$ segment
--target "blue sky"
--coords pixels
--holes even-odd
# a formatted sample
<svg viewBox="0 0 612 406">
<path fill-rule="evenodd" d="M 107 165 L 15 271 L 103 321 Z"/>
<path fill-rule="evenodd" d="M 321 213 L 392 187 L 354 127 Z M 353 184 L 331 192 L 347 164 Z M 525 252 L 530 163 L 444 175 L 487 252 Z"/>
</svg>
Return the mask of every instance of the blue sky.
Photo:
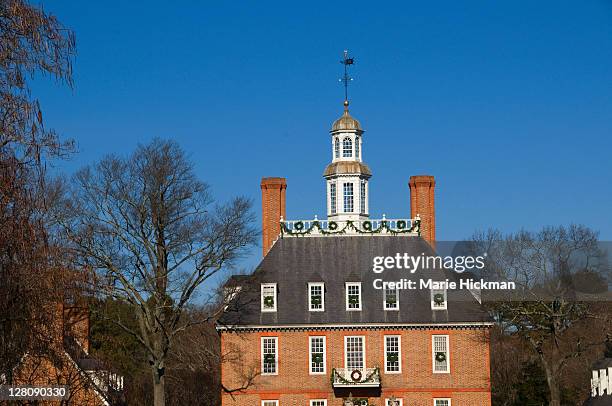
<svg viewBox="0 0 612 406">
<path fill-rule="evenodd" d="M 506 231 L 579 222 L 600 231 L 602 239 L 612 239 L 612 2 L 600 0 L 574 1 L 540 1 L 332 2 L 328 1 L 292 2 L 172 2 L 151 0 L 146 2 L 44 2 L 45 7 L 76 32 L 78 50 L 73 91 L 49 81 L 38 81 L 33 90 L 41 99 L 47 125 L 76 140 L 80 152 L 69 161 L 57 164 L 57 169 L 69 173 L 110 153 L 129 153 L 137 144 L 155 137 L 174 138 L 190 153 L 200 177 L 211 185 L 219 201 L 241 194 L 254 198 L 256 213 L 260 214 L 260 177 L 281 176 L 288 178 L 287 212 L 290 219 L 325 215 L 323 171 L 330 158 L 329 126 L 342 112 L 343 91 L 339 84 L 341 51 L 348 48 L 358 61 L 352 74 L 351 112 L 365 127 L 363 157 L 372 169 L 370 208 L 372 216 L 409 216 L 409 175 L 428 174 L 436 176 L 437 235 L 440 240 L 462 239 L 479 229 L 496 228 Z M 243 263 L 248 267 L 261 259 L 259 248 Z"/>
</svg>

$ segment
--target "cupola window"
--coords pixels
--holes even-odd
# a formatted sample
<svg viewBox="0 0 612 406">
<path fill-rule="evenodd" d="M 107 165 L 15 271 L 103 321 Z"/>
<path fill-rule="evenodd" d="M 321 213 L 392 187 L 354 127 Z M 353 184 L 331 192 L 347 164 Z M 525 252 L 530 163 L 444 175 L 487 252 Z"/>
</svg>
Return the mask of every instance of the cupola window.
<svg viewBox="0 0 612 406">
<path fill-rule="evenodd" d="M 343 157 L 346 158 L 351 158 L 352 156 L 352 141 L 350 137 L 346 137 L 343 141 Z"/>
<path fill-rule="evenodd" d="M 355 142 L 355 158 L 359 159 L 360 157 L 360 137 L 356 137 Z"/>
<path fill-rule="evenodd" d="M 330 183 L 330 213 L 332 214 L 336 214 L 337 210 L 337 203 L 336 188 L 336 184 L 334 183 Z"/>
<path fill-rule="evenodd" d="M 347 213 L 352 213 L 354 210 L 354 200 L 353 183 L 344 183 L 343 187 L 344 197 L 344 212 Z"/>
<path fill-rule="evenodd" d="M 335 158 L 339 158 L 340 156 L 340 143 L 339 138 L 336 137 L 334 143 L 334 152 Z"/>
</svg>

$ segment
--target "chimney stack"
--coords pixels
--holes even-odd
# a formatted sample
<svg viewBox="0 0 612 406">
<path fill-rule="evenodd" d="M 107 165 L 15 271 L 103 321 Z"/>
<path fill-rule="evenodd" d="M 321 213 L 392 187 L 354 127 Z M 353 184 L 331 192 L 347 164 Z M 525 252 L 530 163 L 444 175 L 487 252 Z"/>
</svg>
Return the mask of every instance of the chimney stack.
<svg viewBox="0 0 612 406">
<path fill-rule="evenodd" d="M 287 184 L 285 178 L 275 177 L 270 177 L 266 178 L 262 178 L 261 184 L 262 196 L 262 222 L 263 256 L 265 257 L 280 233 L 280 218 L 285 219 L 286 215 L 285 206 L 286 208 L 286 200 L 285 200 Z"/>
<path fill-rule="evenodd" d="M 435 181 L 433 176 L 427 175 L 420 175 L 416 176 L 411 176 L 409 181 L 411 210 L 411 218 L 415 218 L 417 214 L 420 216 L 421 222 L 420 230 L 421 236 L 433 246 L 435 246 L 435 216 L 434 199 Z"/>
</svg>

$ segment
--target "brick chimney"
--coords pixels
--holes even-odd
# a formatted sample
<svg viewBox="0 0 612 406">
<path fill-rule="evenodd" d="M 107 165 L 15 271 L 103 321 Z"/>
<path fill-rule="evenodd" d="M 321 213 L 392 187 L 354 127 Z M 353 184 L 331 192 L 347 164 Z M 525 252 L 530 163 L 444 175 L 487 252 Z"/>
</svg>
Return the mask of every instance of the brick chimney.
<svg viewBox="0 0 612 406">
<path fill-rule="evenodd" d="M 280 233 L 280 217 L 286 218 L 286 190 L 287 186 L 285 178 L 275 177 L 270 177 L 266 178 L 262 178 L 261 184 L 262 196 L 262 219 L 263 257 L 267 254 Z"/>
<path fill-rule="evenodd" d="M 70 335 L 80 346 L 83 351 L 89 355 L 90 347 L 89 335 L 90 331 L 90 316 L 88 307 L 83 305 L 74 305 L 70 306 L 64 306 L 64 334 Z"/>
<path fill-rule="evenodd" d="M 421 236 L 433 246 L 435 245 L 435 216 L 434 199 L 435 181 L 433 176 L 427 175 L 420 175 L 416 176 L 411 176 L 409 180 L 411 212 L 411 218 L 415 218 L 418 213 L 421 219 Z"/>
</svg>

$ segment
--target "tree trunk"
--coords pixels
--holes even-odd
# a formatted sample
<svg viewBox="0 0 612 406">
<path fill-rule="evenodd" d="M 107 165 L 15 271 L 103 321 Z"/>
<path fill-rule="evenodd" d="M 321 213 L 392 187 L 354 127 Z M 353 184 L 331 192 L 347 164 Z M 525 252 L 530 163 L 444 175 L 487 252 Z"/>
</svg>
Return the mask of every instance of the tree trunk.
<svg viewBox="0 0 612 406">
<path fill-rule="evenodd" d="M 558 360 L 558 351 L 555 347 L 552 351 L 552 361 L 546 360 L 543 354 L 539 354 L 545 371 L 550 397 L 549 406 L 561 406 L 561 395 L 559 378 L 560 366 Z"/>
<path fill-rule="evenodd" d="M 154 396 L 154 406 L 165 406 L 165 384 L 164 369 L 154 365 L 153 368 L 153 374 Z"/>
</svg>

